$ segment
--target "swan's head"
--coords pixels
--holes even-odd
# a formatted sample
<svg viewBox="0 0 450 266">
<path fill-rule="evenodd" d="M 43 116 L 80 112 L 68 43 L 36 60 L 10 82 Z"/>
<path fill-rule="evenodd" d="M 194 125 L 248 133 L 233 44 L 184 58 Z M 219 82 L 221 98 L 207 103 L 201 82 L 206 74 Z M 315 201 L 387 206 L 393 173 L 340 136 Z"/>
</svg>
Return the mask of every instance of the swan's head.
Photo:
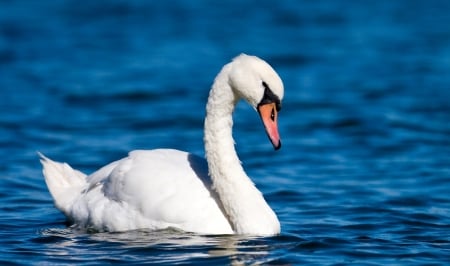
<svg viewBox="0 0 450 266">
<path fill-rule="evenodd" d="M 258 57 L 242 54 L 233 59 L 229 75 L 229 82 L 235 93 L 247 101 L 259 114 L 265 127 L 267 134 L 275 149 L 282 147 L 277 125 L 277 117 L 281 107 L 281 101 L 284 95 L 284 87 L 280 77 L 270 65 Z"/>
</svg>

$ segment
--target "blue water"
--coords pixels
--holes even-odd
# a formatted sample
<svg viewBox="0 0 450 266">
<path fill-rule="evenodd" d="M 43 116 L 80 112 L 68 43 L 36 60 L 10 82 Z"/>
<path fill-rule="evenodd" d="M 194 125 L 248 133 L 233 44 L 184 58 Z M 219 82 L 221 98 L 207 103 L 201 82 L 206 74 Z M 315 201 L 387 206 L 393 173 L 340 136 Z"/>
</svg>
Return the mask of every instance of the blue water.
<svg viewBox="0 0 450 266">
<path fill-rule="evenodd" d="M 450 1 L 154 1 L 4 1 L 0 2 L 0 132 L 0 264 L 71 264 L 140 263 L 195 264 L 341 265 L 350 264 L 385 265 L 447 265 L 450 260 Z M 283 148 L 274 153 L 255 112 L 244 104 L 239 105 L 234 118 L 237 149 L 247 171 L 278 215 L 282 225 L 282 235 L 262 238 L 227 236 L 212 237 L 166 231 L 150 232 L 145 230 L 119 233 L 91 233 L 70 228 L 62 214 L 56 210 L 45 185 L 36 151 L 41 151 L 55 160 L 68 162 L 75 168 L 90 173 L 109 162 L 125 156 L 129 150 L 171 147 L 203 155 L 202 136 L 204 106 L 212 80 L 223 64 L 241 52 L 258 55 L 273 65 L 285 82 L 285 98 L 279 119 Z"/>
</svg>

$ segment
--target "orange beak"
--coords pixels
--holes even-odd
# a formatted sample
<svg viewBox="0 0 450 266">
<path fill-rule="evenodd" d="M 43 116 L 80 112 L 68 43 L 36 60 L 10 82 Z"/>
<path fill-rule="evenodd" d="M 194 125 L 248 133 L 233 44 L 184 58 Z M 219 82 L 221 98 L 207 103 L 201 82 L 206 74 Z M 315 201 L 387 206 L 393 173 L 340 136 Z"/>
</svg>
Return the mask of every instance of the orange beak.
<svg viewBox="0 0 450 266">
<path fill-rule="evenodd" d="M 277 115 L 276 104 L 274 103 L 269 103 L 267 104 L 259 105 L 257 108 L 260 116 L 264 125 L 267 134 L 275 150 L 277 150 L 282 147 L 281 146 L 281 142 L 278 130 L 277 121 Z"/>
</svg>

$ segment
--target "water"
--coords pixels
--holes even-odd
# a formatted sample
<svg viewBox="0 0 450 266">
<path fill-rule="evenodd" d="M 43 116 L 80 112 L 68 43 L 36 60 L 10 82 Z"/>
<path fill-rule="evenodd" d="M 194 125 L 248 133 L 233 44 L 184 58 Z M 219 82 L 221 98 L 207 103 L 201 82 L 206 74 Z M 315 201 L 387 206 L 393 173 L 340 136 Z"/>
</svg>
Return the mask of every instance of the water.
<svg viewBox="0 0 450 266">
<path fill-rule="evenodd" d="M 0 155 L 2 159 L 0 166 L 0 262 L 18 264 L 54 264 L 157 263 L 202 265 L 243 264 L 296 265 L 300 264 L 445 265 L 450 262 L 450 53 L 450 1 L 284 1 L 110 1 L 106 2 L 52 1 L 4 1 L 0 2 Z M 247 171 L 278 215 L 282 225 L 282 235 L 263 238 L 228 236 L 211 237 L 167 231 L 155 232 L 90 233 L 69 228 L 62 214 L 55 209 L 42 177 L 36 150 L 88 173 L 109 162 L 125 156 L 129 150 L 169 147 L 203 154 L 202 129 L 205 102 L 212 80 L 223 64 L 241 52 L 258 55 L 272 64 L 285 82 L 286 94 L 279 120 L 284 147 L 276 153 L 272 150 L 256 114 L 244 104 L 240 104 L 235 115 L 235 137 L 239 154 Z"/>
</svg>

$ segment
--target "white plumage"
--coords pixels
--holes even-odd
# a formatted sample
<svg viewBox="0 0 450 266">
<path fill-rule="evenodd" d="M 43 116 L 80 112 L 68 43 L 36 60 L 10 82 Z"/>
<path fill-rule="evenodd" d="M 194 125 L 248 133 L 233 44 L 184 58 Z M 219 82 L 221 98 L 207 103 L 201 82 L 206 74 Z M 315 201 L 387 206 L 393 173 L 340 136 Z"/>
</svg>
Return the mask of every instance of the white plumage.
<svg viewBox="0 0 450 266">
<path fill-rule="evenodd" d="M 131 151 L 127 157 L 109 164 L 88 176 L 71 168 L 68 164 L 55 162 L 40 154 L 46 183 L 58 209 L 62 211 L 76 226 L 103 231 L 122 231 L 143 228 L 154 230 L 172 227 L 186 231 L 207 234 L 231 234 L 272 235 L 280 233 L 280 225 L 276 216 L 252 182 L 245 173 L 236 154 L 232 137 L 232 112 L 237 101 L 242 97 L 259 112 L 269 137 L 275 148 L 280 148 L 280 142 L 276 125 L 277 121 L 277 114 L 283 94 L 283 84 L 274 70 L 264 61 L 254 56 L 240 55 L 224 67 L 215 79 L 208 100 L 204 135 L 206 160 L 193 154 L 171 149 L 141 150 Z"/>
</svg>

